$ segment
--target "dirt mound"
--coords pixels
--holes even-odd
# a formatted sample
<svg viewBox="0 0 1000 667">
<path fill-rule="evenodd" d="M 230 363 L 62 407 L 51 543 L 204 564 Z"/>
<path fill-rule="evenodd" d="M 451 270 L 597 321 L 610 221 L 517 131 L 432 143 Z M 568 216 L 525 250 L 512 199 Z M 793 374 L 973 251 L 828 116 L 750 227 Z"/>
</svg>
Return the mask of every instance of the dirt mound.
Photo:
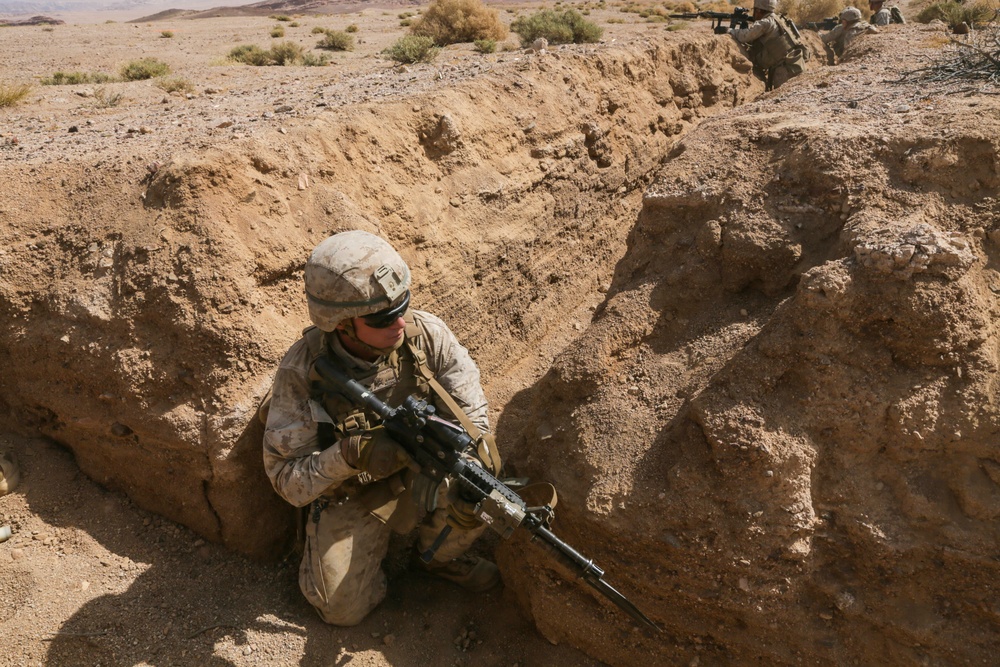
<svg viewBox="0 0 1000 667">
<path fill-rule="evenodd" d="M 916 28 L 887 34 L 850 65 L 792 82 L 778 94 L 704 122 L 675 147 L 649 190 L 608 294 L 587 334 L 556 360 L 546 379 L 508 404 L 514 434 L 501 421 L 500 435 L 525 441 L 518 472 L 552 477 L 564 496 L 587 499 L 563 509 L 559 528 L 574 539 L 600 542 L 626 591 L 670 632 L 668 642 L 642 638 L 621 627 L 620 641 L 606 642 L 599 626 L 609 622 L 607 604 L 574 604 L 568 624 L 564 586 L 533 587 L 537 578 L 507 564 L 542 632 L 616 665 L 666 663 L 866 664 L 875 654 L 883 664 L 989 663 L 996 648 L 997 518 L 1000 514 L 1000 465 L 993 442 L 996 421 L 997 275 L 1000 150 L 994 100 L 937 98 L 932 91 L 886 83 L 914 58 L 895 58 L 930 32 Z"/>
</svg>

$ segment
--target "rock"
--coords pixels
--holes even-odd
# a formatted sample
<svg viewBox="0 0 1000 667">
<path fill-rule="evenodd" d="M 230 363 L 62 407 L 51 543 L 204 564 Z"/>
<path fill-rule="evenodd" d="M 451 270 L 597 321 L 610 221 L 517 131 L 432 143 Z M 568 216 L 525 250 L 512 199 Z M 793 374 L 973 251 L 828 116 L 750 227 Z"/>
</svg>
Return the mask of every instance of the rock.
<svg viewBox="0 0 1000 667">
<path fill-rule="evenodd" d="M 12 452 L 0 453 L 0 496 L 4 495 L 13 491 L 19 483 L 20 479 L 20 472 L 16 457 Z"/>
</svg>

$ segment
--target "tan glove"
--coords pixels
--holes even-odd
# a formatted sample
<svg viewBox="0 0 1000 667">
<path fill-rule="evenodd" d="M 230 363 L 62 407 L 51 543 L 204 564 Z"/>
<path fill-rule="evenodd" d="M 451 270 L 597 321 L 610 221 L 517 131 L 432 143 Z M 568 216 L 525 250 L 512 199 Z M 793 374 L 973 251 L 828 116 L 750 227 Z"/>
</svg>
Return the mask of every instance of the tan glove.
<svg viewBox="0 0 1000 667">
<path fill-rule="evenodd" d="M 345 460 L 350 466 L 367 473 L 375 480 L 384 479 L 407 467 L 417 466 L 403 447 L 390 437 L 382 427 L 376 427 L 360 434 L 340 440 L 341 452 Z"/>
<path fill-rule="evenodd" d="M 456 498 L 451 500 L 447 508 L 447 522 L 454 528 L 462 530 L 471 530 L 480 526 L 483 522 L 476 516 L 475 511 L 477 504 L 472 502 Z"/>
</svg>

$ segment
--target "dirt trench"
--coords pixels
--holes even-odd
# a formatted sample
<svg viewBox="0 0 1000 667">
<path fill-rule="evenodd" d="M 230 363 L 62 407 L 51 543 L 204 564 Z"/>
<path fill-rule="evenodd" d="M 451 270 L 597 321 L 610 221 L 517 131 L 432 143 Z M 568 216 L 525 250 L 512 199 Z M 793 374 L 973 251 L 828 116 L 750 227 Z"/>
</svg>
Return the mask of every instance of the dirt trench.
<svg viewBox="0 0 1000 667">
<path fill-rule="evenodd" d="M 259 468 L 259 426 L 252 417 L 277 361 L 305 323 L 299 267 L 315 242 L 340 229 L 364 228 L 389 237 L 414 268 L 416 303 L 448 320 L 481 365 L 510 472 L 553 480 L 562 492 L 556 531 L 607 569 L 608 579 L 666 630 L 656 637 L 637 631 L 621 613 L 518 541 L 497 549 L 505 581 L 545 636 L 610 664 L 873 664 L 962 664 L 988 661 L 996 646 L 996 510 L 994 269 L 998 159 L 992 99 L 932 97 L 919 84 L 888 86 L 934 36 L 931 28 L 907 26 L 870 41 L 849 63 L 808 73 L 765 97 L 732 43 L 707 35 L 669 34 L 660 42 L 534 56 L 448 89 L 346 108 L 293 128 L 279 141 L 245 140 L 176 155 L 134 184 L 85 165 L 34 166 L 4 203 L 5 211 L 33 210 L 31 218 L 5 219 L 1 274 L 4 427 L 46 435 L 67 446 L 88 476 L 212 540 L 256 556 L 276 555 L 287 541 L 288 510 L 271 491 Z"/>
<path fill-rule="evenodd" d="M 566 341 L 560 318 L 592 303 L 606 287 L 644 189 L 659 161 L 678 136 L 704 116 L 739 104 L 760 91 L 732 44 L 701 35 L 696 39 L 595 50 L 569 49 L 538 55 L 479 79 L 406 98 L 342 108 L 289 130 L 279 141 L 243 140 L 149 164 L 146 178 L 123 185 L 117 173 L 84 164 L 37 165 L 16 175 L 25 184 L 4 201 L 6 212 L 33 210 L 31 218 L 8 216 L 2 281 L 4 410 L 8 428 L 44 434 L 69 447 L 88 476 L 206 537 L 247 553 L 274 556 L 287 542 L 288 509 L 269 489 L 258 464 L 260 428 L 253 415 L 281 355 L 307 321 L 303 306 L 300 269 L 310 249 L 330 233 L 354 227 L 378 232 L 393 242 L 414 268 L 416 305 L 436 312 L 450 322 L 477 358 L 486 377 L 503 377 L 520 364 L 545 365 L 545 340 Z M 513 388 L 498 380 L 496 411 Z"/>
</svg>

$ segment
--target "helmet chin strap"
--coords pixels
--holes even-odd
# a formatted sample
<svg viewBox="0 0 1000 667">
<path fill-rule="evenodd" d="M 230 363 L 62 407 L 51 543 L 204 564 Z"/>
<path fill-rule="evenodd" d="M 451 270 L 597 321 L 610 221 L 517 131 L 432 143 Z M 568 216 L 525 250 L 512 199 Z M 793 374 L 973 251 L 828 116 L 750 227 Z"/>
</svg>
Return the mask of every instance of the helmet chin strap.
<svg viewBox="0 0 1000 667">
<path fill-rule="evenodd" d="M 353 322 L 353 318 L 348 318 L 339 325 L 336 330 L 345 335 L 359 348 L 377 357 L 387 355 L 397 349 L 403 344 L 405 337 L 401 337 L 393 346 L 386 348 L 377 348 L 366 343 L 358 338 L 356 332 Z"/>
</svg>

